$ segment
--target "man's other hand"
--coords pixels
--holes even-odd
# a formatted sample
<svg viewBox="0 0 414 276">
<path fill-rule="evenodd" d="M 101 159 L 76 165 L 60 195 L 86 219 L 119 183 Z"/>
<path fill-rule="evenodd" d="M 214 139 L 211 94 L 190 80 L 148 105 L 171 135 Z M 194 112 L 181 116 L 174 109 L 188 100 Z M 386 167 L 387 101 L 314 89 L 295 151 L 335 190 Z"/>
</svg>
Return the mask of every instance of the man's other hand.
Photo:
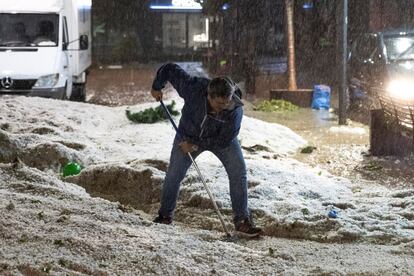
<svg viewBox="0 0 414 276">
<path fill-rule="evenodd" d="M 183 143 L 182 141 L 179 145 L 181 149 L 185 154 L 193 152 L 198 150 L 198 146 L 195 145 L 185 141 Z"/>
<path fill-rule="evenodd" d="M 153 96 L 156 101 L 161 101 L 162 99 L 162 92 L 158 90 L 151 89 L 151 92 L 152 98 Z"/>
</svg>

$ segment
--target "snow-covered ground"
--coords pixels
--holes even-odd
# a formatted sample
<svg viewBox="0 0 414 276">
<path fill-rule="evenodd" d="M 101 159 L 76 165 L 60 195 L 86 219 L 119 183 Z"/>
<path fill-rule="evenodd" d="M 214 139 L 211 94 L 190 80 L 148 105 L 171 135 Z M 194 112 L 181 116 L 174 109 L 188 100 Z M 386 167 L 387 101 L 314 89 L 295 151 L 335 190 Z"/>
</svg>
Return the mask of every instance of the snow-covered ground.
<svg viewBox="0 0 414 276">
<path fill-rule="evenodd" d="M 248 169 L 249 203 L 258 224 L 264 229 L 265 237 L 259 240 L 230 243 L 221 241 L 221 227 L 196 172 L 191 169 L 183 183 L 176 215 L 176 226 L 156 225 L 150 222 L 156 212 L 159 202 L 159 192 L 168 162 L 174 131 L 168 121 L 150 125 L 133 123 L 127 120 L 124 107 L 108 107 L 38 98 L 3 96 L 0 102 L 0 274 L 34 274 L 38 272 L 93 274 L 227 274 L 255 275 L 260 274 L 340 274 L 353 273 L 414 275 L 414 189 L 392 190 L 373 183 L 351 183 L 348 179 L 336 177 L 318 168 L 312 168 L 291 158 L 297 149 L 306 145 L 306 141 L 286 127 L 245 117 L 239 138 L 243 147 Z M 198 157 L 197 161 L 209 185 L 230 226 L 231 214 L 227 177 L 223 168 L 213 155 L 207 152 Z M 77 161 L 84 167 L 80 175 L 62 179 L 59 172 L 68 161 Z M 156 106 L 155 102 L 128 107 L 134 111 Z M 338 211 L 338 218 L 329 218 L 328 214 L 332 210 Z"/>
</svg>

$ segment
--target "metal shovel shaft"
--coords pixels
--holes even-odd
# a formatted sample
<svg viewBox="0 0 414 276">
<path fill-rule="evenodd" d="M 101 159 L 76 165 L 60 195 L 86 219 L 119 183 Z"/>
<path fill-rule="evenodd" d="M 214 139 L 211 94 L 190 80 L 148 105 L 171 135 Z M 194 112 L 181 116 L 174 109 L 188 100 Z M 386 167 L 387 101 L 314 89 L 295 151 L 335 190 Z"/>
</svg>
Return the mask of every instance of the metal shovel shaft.
<svg viewBox="0 0 414 276">
<path fill-rule="evenodd" d="M 227 236 L 231 236 L 231 234 L 228 229 L 225 223 L 220 211 L 210 190 L 197 164 L 192 156 L 190 152 L 188 152 L 188 155 L 191 160 L 193 165 L 202 181 L 203 185 L 207 192 L 215 210 L 219 218 L 223 228 Z M 162 100 L 160 102 L 168 117 L 174 128 L 178 134 L 180 134 L 178 129 L 169 111 L 165 105 Z"/>
<path fill-rule="evenodd" d="M 214 208 L 219 218 L 224 230 L 228 236 L 232 236 L 231 235 L 226 225 L 219 209 L 211 192 L 197 164 L 190 153 L 188 153 L 188 155 L 190 158 L 192 162 L 192 163 L 196 169 L 210 198 Z"/>
</svg>

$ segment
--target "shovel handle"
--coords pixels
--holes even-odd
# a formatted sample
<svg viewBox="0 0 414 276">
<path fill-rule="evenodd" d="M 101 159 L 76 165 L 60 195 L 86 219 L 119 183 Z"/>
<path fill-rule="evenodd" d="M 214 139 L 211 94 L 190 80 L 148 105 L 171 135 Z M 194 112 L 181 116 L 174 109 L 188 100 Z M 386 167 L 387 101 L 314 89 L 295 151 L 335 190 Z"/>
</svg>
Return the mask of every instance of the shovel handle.
<svg viewBox="0 0 414 276">
<path fill-rule="evenodd" d="M 177 133 L 178 134 L 180 135 L 178 128 L 170 113 L 168 109 L 165 105 L 162 100 L 160 100 L 160 104 L 161 104 L 166 113 L 168 118 L 172 124 Z"/>
</svg>

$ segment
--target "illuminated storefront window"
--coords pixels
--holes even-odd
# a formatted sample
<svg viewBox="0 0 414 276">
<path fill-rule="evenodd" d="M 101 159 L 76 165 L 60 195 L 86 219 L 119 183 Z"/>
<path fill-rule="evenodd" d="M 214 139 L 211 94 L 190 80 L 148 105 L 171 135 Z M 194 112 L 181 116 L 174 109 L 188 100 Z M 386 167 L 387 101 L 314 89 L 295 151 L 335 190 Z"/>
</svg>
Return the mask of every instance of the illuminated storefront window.
<svg viewBox="0 0 414 276">
<path fill-rule="evenodd" d="M 153 1 L 151 5 L 150 6 L 151 9 L 158 10 L 201 10 L 202 6 L 198 3 L 193 0 L 171 0 L 167 1 Z"/>
</svg>

